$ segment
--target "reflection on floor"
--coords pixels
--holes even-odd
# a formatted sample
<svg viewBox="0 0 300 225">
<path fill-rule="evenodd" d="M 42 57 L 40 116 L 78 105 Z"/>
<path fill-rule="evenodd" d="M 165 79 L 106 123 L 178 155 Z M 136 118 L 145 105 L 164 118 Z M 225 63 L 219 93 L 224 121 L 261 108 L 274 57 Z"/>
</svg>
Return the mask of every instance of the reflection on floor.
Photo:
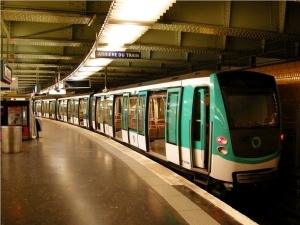
<svg viewBox="0 0 300 225">
<path fill-rule="evenodd" d="M 120 140 L 122 140 L 122 130 L 116 130 L 115 133 L 115 137 Z"/>
</svg>

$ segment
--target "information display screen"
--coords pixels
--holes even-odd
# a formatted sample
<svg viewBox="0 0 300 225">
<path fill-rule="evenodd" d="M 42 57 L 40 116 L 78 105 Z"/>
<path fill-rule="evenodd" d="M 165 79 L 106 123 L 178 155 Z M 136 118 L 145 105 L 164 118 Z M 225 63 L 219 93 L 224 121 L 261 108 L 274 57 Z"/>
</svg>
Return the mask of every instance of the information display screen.
<svg viewBox="0 0 300 225">
<path fill-rule="evenodd" d="M 12 70 L 6 63 L 5 64 L 3 60 L 1 60 L 1 80 L 2 82 L 7 84 L 11 84 L 12 80 Z"/>
</svg>

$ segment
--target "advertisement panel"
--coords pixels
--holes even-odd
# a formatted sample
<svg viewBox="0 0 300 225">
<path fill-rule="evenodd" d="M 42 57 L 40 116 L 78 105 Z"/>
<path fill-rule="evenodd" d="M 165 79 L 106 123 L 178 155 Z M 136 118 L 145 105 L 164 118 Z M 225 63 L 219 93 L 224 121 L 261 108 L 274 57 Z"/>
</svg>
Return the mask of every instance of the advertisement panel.
<svg viewBox="0 0 300 225">
<path fill-rule="evenodd" d="M 22 125 L 22 107 L 20 106 L 9 106 L 8 109 L 8 125 Z"/>
</svg>

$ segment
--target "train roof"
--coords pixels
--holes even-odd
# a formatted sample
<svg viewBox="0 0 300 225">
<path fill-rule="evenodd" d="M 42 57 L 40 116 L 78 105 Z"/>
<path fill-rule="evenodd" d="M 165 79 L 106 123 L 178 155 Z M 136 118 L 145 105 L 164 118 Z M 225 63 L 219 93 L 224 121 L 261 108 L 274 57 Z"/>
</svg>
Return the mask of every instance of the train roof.
<svg viewBox="0 0 300 225">
<path fill-rule="evenodd" d="M 164 78 L 162 79 L 145 82 L 132 84 L 130 85 L 109 89 L 105 92 L 99 92 L 94 95 L 105 95 L 122 93 L 131 92 L 136 92 L 145 90 L 149 90 L 156 91 L 165 90 L 169 87 L 176 87 L 181 86 L 184 84 L 189 84 L 189 81 L 193 83 L 195 78 L 202 78 L 202 81 L 206 82 L 208 85 L 209 79 L 211 74 L 215 73 L 217 71 L 206 70 L 202 70 L 204 71 L 199 71 L 173 77 Z"/>
<path fill-rule="evenodd" d="M 62 96 L 57 99 L 63 100 L 61 99 L 75 99 L 90 97 L 92 93 L 90 93 L 88 94 L 75 95 L 69 96 Z"/>
</svg>

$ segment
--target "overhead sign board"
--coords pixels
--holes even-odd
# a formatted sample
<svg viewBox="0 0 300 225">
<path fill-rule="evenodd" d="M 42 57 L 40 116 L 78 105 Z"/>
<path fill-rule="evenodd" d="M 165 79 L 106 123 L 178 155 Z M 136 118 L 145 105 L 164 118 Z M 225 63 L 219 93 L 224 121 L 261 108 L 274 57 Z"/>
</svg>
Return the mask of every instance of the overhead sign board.
<svg viewBox="0 0 300 225">
<path fill-rule="evenodd" d="M 90 80 L 89 79 L 85 79 L 83 80 L 65 80 L 63 83 L 63 87 L 66 89 L 73 89 L 86 88 L 90 88 L 91 86 Z"/>
<path fill-rule="evenodd" d="M 110 51 L 95 51 L 95 57 L 98 58 L 116 58 L 133 59 L 141 59 L 141 53 L 139 52 L 128 52 Z"/>
</svg>

